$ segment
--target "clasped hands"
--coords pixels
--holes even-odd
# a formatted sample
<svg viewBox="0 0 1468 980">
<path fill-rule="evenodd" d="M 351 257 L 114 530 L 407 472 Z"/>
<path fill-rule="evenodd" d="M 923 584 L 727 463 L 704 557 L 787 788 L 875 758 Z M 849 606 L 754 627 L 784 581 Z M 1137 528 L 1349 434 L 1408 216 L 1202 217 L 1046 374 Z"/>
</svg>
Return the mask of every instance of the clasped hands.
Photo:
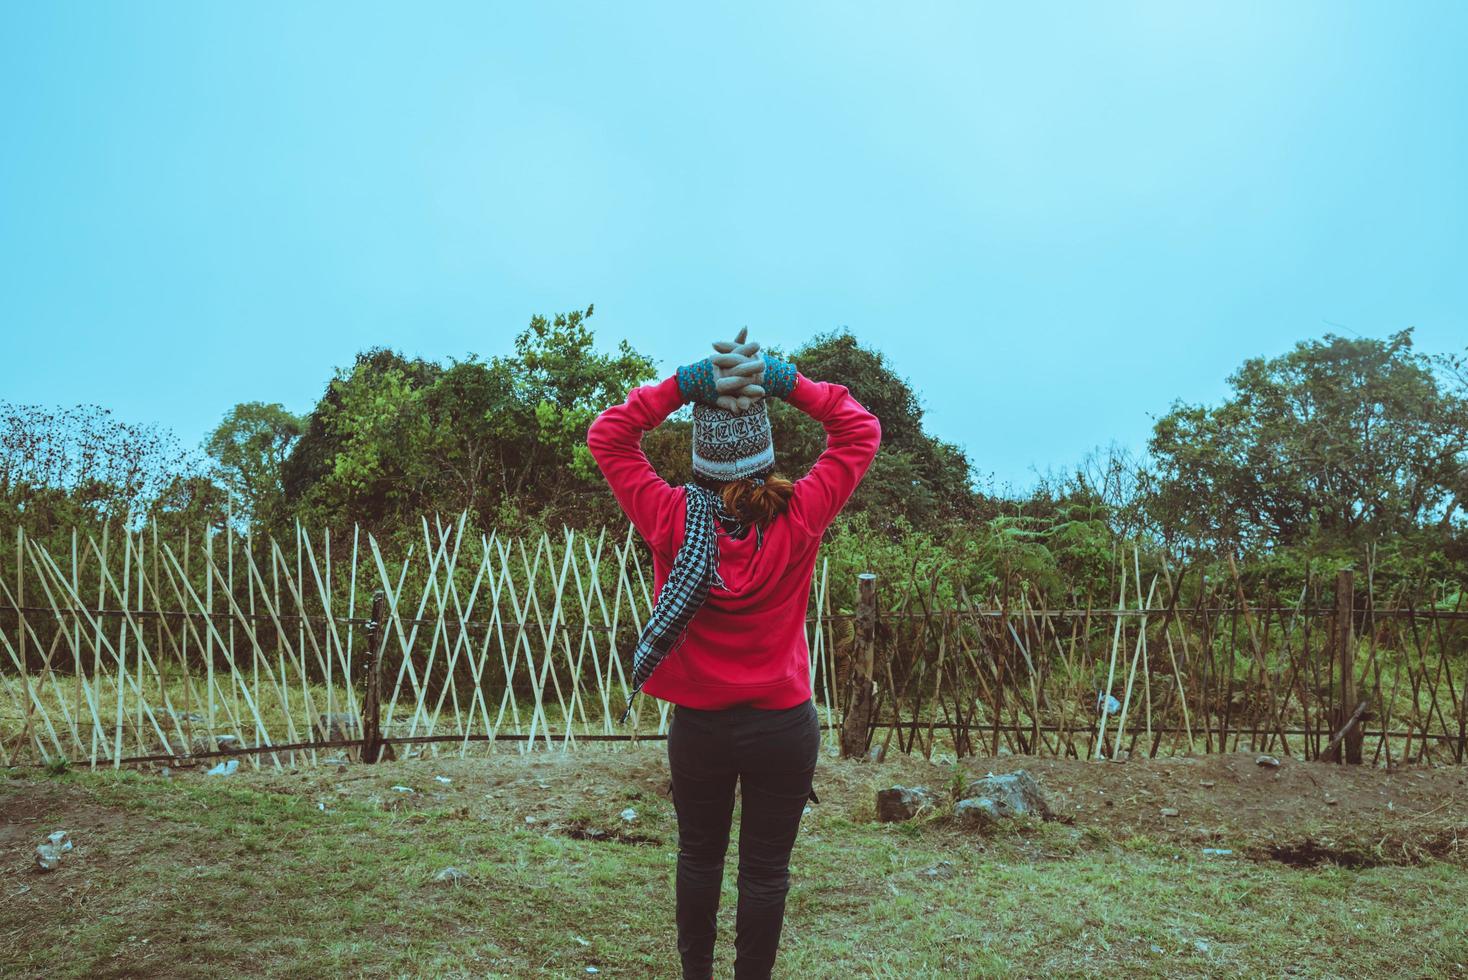
<svg viewBox="0 0 1468 980">
<path fill-rule="evenodd" d="M 742 328 L 733 341 L 717 341 L 713 343 L 715 355 L 696 363 L 678 369 L 679 388 L 685 399 L 716 406 L 730 412 L 745 412 L 767 396 L 787 397 L 795 384 L 795 365 L 761 351 L 758 342 L 747 341 L 747 328 Z"/>
<path fill-rule="evenodd" d="M 767 394 L 763 385 L 765 370 L 764 356 L 759 356 L 759 343 L 751 341 L 746 343 L 747 328 L 741 328 L 733 341 L 717 341 L 713 343 L 716 354 L 710 360 L 715 369 L 716 406 L 731 412 L 744 412 Z"/>
</svg>

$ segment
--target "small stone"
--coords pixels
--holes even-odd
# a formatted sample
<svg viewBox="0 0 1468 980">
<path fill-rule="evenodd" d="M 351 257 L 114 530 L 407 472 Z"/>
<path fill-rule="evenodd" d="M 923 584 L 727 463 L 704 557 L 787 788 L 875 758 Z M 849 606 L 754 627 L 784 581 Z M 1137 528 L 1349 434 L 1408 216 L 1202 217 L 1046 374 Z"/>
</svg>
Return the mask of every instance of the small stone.
<svg viewBox="0 0 1468 980">
<path fill-rule="evenodd" d="M 526 824 L 532 824 L 536 823 L 536 818 L 533 816 L 526 816 L 524 819 Z"/>
<path fill-rule="evenodd" d="M 1194 946 L 1197 951 L 1205 954 L 1210 951 L 1210 946 L 1208 942 L 1201 939 L 1194 940 Z"/>
<path fill-rule="evenodd" d="M 1335 806 L 1338 804 L 1338 800 L 1333 798 L 1327 798 L 1325 801 L 1326 805 L 1331 806 Z"/>
<path fill-rule="evenodd" d="M 231 776 L 239 769 L 239 759 L 231 759 L 218 764 L 205 773 L 209 776 Z"/>
<path fill-rule="evenodd" d="M 395 792 L 411 794 L 415 792 L 411 787 L 400 785 L 395 785 L 389 788 Z"/>
<path fill-rule="evenodd" d="M 927 788 L 922 786 L 908 787 L 898 785 L 885 789 L 879 790 L 876 795 L 876 808 L 879 821 L 886 822 L 896 822 L 911 819 L 924 810 L 934 805 L 933 796 Z"/>
<path fill-rule="evenodd" d="M 1256 760 L 1256 764 L 1263 767 L 1278 768 L 1281 766 L 1281 761 L 1277 757 L 1270 755 L 1259 755 Z"/>
<path fill-rule="evenodd" d="M 628 822 L 634 821 L 637 817 L 637 812 L 633 807 L 628 807 L 622 811 L 620 815 L 622 820 Z"/>
<path fill-rule="evenodd" d="M 884 760 L 886 748 L 885 744 L 874 745 L 867 754 L 867 761 L 880 763 Z"/>
<path fill-rule="evenodd" d="M 1202 854 L 1206 856 L 1229 856 L 1234 853 L 1231 849 L 1211 847 L 1206 847 L 1202 849 Z"/>
<path fill-rule="evenodd" d="M 452 783 L 452 779 L 441 775 L 434 777 L 435 781 L 447 785 Z"/>
<path fill-rule="evenodd" d="M 1199 782 L 1202 788 L 1214 788 L 1215 782 L 1211 780 L 1204 780 Z"/>
<path fill-rule="evenodd" d="M 436 874 L 433 880 L 436 882 L 457 885 L 466 881 L 470 878 L 469 874 L 455 867 L 450 866 L 443 869 Z"/>
<path fill-rule="evenodd" d="M 1164 807 L 1160 809 L 1160 815 L 1165 818 L 1172 818 L 1177 817 L 1181 814 L 1178 809 L 1170 807 Z"/>
</svg>

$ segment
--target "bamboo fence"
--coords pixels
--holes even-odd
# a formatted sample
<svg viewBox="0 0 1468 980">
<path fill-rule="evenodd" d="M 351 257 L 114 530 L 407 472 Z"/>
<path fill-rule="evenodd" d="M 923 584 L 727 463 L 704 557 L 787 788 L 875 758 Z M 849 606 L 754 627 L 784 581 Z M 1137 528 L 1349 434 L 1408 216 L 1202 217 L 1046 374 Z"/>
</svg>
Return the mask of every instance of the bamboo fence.
<svg viewBox="0 0 1468 980">
<path fill-rule="evenodd" d="M 14 567 L 0 570 L 0 765 L 83 763 L 93 767 L 236 756 L 251 766 L 289 766 L 389 752 L 468 755 L 504 743 L 520 751 L 665 737 L 670 704 L 640 694 L 626 725 L 616 725 L 629 688 L 630 654 L 654 599 L 651 565 L 633 529 L 519 537 L 469 533 L 463 515 L 457 521 L 423 520 L 420 540 L 395 555 L 359 529 L 345 536 L 295 529 L 293 541 L 261 540 L 224 531 L 169 540 L 156 529 L 72 535 L 65 554 L 16 532 Z M 1145 574 L 1136 550 L 1123 565 L 1115 601 L 1102 608 L 1049 609 L 1021 586 L 976 599 L 955 582 L 952 601 L 938 603 L 938 581 L 882 583 L 887 603 L 879 608 L 835 609 L 829 561 L 818 559 L 806 624 L 810 677 L 827 736 L 852 751 L 1055 755 L 1091 758 L 1241 750 L 1382 764 L 1468 761 L 1468 611 L 1375 594 L 1370 581 L 1304 582 L 1289 600 L 1246 601 L 1239 574 L 1183 586 L 1189 572 L 1164 565 Z M 860 603 L 878 602 L 869 582 Z"/>
</svg>

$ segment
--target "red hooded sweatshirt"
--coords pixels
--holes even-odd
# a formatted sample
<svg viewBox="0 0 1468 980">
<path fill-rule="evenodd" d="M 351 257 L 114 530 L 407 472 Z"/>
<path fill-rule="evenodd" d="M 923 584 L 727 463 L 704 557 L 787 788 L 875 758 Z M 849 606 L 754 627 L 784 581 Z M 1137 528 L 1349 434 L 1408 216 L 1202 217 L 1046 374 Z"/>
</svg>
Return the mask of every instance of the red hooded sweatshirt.
<svg viewBox="0 0 1468 980">
<path fill-rule="evenodd" d="M 789 507 L 766 528 L 758 551 L 754 532 L 735 540 L 718 527 L 719 574 L 728 588 L 714 587 L 690 622 L 683 641 L 659 663 L 640 690 L 654 697 L 696 709 L 716 709 L 738 705 L 775 709 L 792 707 L 813 698 L 805 622 L 813 572 L 821 537 L 861 480 L 880 444 L 879 420 L 852 397 L 844 385 L 814 381 L 799 373 L 787 402 L 821 422 L 827 433 L 827 447 L 806 475 L 795 482 Z M 641 439 L 684 403 L 674 374 L 658 384 L 633 388 L 625 403 L 606 409 L 589 427 L 587 444 L 624 512 L 649 545 L 653 557 L 655 594 L 660 594 L 684 535 L 686 490 L 661 479 L 641 448 Z"/>
</svg>

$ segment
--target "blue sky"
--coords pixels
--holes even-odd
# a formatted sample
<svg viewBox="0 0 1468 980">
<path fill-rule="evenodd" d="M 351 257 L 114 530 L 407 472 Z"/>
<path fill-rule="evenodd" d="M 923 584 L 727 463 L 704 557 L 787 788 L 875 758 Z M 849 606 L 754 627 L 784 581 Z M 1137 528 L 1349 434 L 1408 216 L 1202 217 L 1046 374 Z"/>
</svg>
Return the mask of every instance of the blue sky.
<svg viewBox="0 0 1468 980">
<path fill-rule="evenodd" d="M 787 349 L 842 325 L 882 352 L 919 390 L 932 432 L 965 446 L 980 472 L 1020 487 L 1112 440 L 1137 448 L 1172 400 L 1216 401 L 1239 362 L 1327 332 L 1379 336 L 1413 325 L 1421 350 L 1462 350 L 1468 341 L 1468 6 L 1444 3 L 1134 4 L 267 4 L 117 3 L 5 5 L 0 12 L 0 332 L 0 399 L 51 404 L 102 403 L 127 420 L 160 422 L 196 445 L 234 402 L 260 399 L 307 411 L 336 367 L 373 344 L 432 358 L 506 352 L 531 315 L 596 305 L 592 323 L 605 347 L 624 336 L 669 372 L 746 323 L 754 337 Z"/>
</svg>

